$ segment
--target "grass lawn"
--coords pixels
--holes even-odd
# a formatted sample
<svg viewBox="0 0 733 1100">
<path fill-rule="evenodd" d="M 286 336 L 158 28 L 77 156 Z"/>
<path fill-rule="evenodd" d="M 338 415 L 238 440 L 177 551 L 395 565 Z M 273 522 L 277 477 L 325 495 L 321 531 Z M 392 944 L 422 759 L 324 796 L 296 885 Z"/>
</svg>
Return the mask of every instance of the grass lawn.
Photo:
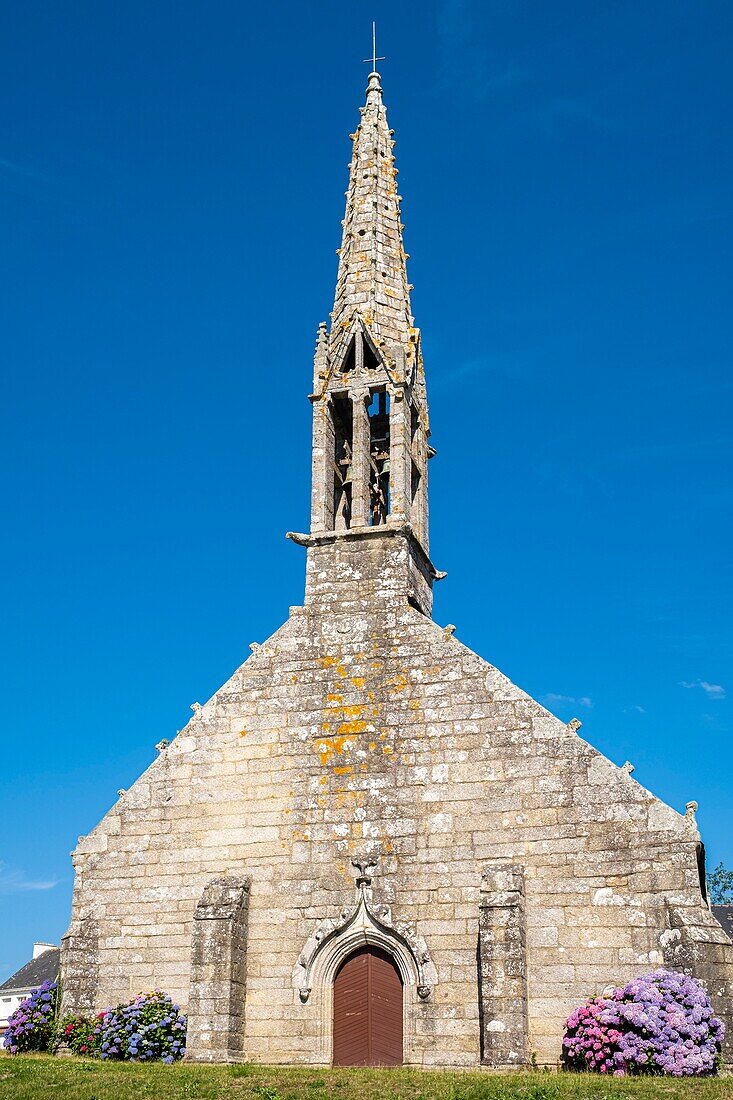
<svg viewBox="0 0 733 1100">
<path fill-rule="evenodd" d="M 251 1065 L 217 1066 L 104 1063 L 73 1058 L 57 1059 L 40 1055 L 0 1056 L 0 1100 L 143 1100 L 146 1096 L 161 1100 L 329 1100 L 472 1100 L 618 1100 L 629 1098 L 672 1100 L 692 1098 L 699 1100 L 733 1100 L 733 1078 L 685 1081 L 666 1078 L 606 1079 L 590 1075 L 527 1073 L 505 1075 L 443 1071 L 277 1068 Z"/>
</svg>

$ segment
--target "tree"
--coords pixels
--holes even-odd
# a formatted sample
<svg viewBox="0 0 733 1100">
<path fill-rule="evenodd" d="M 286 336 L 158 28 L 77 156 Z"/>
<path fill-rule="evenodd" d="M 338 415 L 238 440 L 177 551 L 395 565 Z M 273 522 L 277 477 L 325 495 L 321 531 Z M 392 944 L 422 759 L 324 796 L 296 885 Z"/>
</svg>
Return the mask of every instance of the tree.
<svg viewBox="0 0 733 1100">
<path fill-rule="evenodd" d="M 733 870 L 727 870 L 721 862 L 707 878 L 708 893 L 711 904 L 718 905 L 733 904 Z"/>
</svg>

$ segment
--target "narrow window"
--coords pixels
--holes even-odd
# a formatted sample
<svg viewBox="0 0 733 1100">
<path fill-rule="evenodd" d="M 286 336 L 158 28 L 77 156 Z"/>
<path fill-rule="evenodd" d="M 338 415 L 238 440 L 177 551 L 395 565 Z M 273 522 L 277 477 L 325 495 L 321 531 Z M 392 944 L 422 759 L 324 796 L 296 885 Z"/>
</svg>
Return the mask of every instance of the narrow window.
<svg viewBox="0 0 733 1100">
<path fill-rule="evenodd" d="M 376 370 L 379 366 L 379 360 L 368 340 L 367 340 L 362 337 L 363 343 L 363 364 L 365 368 L 371 371 Z"/>
<path fill-rule="evenodd" d="M 417 499 L 420 487 L 421 476 L 418 468 L 414 461 L 411 463 L 411 501 L 414 505 Z"/>
<path fill-rule="evenodd" d="M 704 902 L 707 904 L 708 901 L 707 892 L 705 854 L 704 844 L 699 843 L 696 848 L 696 855 L 700 890 Z"/>
<path fill-rule="evenodd" d="M 334 395 L 332 403 L 334 428 L 333 502 L 334 527 L 336 531 L 349 529 L 351 522 L 352 494 L 352 452 L 353 430 L 351 402 L 348 395 Z"/>
<path fill-rule="evenodd" d="M 370 432 L 370 525 L 375 526 L 386 524 L 389 515 L 390 507 L 390 411 L 389 395 L 383 387 L 373 392 L 368 409 Z"/>
<path fill-rule="evenodd" d="M 355 368 L 356 362 L 356 342 L 357 336 L 351 338 L 351 340 L 341 367 L 341 373 L 344 374 L 351 372 Z"/>
</svg>

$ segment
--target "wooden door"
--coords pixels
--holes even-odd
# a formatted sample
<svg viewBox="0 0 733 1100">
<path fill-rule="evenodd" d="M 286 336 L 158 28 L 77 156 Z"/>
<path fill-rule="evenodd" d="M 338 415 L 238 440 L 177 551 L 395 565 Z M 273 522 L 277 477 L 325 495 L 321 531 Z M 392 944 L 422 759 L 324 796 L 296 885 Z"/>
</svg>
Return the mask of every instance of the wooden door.
<svg viewBox="0 0 733 1100">
<path fill-rule="evenodd" d="M 387 953 L 375 948 L 363 947 L 350 956 L 341 966 L 334 981 L 333 1000 L 333 1065 L 338 1066 L 366 1065 L 375 1066 L 397 1066 L 403 1064 L 403 989 L 401 977 L 393 961 Z"/>
</svg>

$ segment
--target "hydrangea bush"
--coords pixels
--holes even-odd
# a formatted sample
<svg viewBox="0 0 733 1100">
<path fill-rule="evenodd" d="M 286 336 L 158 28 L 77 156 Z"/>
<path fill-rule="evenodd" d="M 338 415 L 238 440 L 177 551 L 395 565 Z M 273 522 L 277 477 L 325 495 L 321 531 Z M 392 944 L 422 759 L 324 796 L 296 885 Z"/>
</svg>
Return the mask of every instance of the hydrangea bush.
<svg viewBox="0 0 733 1100">
<path fill-rule="evenodd" d="M 47 981 L 31 992 L 28 998 L 22 1001 L 10 1018 L 3 1039 L 3 1045 L 12 1054 L 30 1051 L 47 1051 L 53 1042 L 55 1034 L 55 1020 L 58 991 L 57 983 Z"/>
<path fill-rule="evenodd" d="M 609 996 L 591 999 L 571 1014 L 567 1021 L 563 1042 L 564 1062 L 571 1068 L 623 1076 L 627 1074 L 669 1074 L 675 1076 L 710 1076 L 717 1072 L 725 1025 L 715 1016 L 706 991 L 697 980 L 679 973 L 660 969 L 633 980 L 623 987 L 614 989 Z"/>
<path fill-rule="evenodd" d="M 171 1063 L 185 1055 L 186 1019 L 169 996 L 159 991 L 139 995 L 131 1002 L 106 1011 L 97 1018 L 93 1032 L 98 1044 L 99 1054 L 102 1059 L 142 1061 L 161 1060 L 166 1063 Z"/>
<path fill-rule="evenodd" d="M 62 1019 L 58 1029 L 58 1043 L 65 1043 L 74 1054 L 85 1056 L 98 1056 L 100 1045 L 99 1036 L 97 1032 L 97 1025 L 103 1013 L 94 1020 L 81 1015 L 72 1015 L 66 1016 Z"/>
</svg>

